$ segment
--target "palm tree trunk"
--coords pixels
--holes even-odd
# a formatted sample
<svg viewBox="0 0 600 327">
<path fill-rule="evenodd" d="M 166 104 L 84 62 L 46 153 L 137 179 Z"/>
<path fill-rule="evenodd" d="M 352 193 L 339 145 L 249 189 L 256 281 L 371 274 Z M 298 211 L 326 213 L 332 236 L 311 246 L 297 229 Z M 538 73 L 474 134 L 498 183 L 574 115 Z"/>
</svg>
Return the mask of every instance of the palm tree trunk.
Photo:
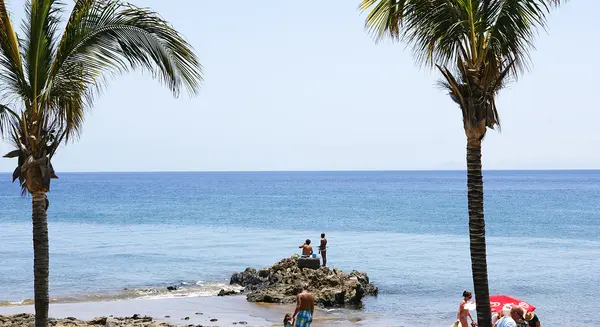
<svg viewBox="0 0 600 327">
<path fill-rule="evenodd" d="M 476 302 L 477 320 L 479 327 L 491 327 L 491 315 L 489 297 L 489 292 L 487 270 L 485 233 L 484 208 L 483 203 L 484 199 L 481 154 L 481 139 L 469 139 L 467 142 L 467 170 L 469 226 L 472 272 Z"/>
<path fill-rule="evenodd" d="M 49 269 L 49 252 L 48 231 L 46 207 L 46 193 L 42 191 L 32 193 L 32 209 L 33 231 L 34 259 L 34 282 L 35 316 L 35 327 L 47 327 L 49 304 L 49 293 L 48 289 Z"/>
</svg>

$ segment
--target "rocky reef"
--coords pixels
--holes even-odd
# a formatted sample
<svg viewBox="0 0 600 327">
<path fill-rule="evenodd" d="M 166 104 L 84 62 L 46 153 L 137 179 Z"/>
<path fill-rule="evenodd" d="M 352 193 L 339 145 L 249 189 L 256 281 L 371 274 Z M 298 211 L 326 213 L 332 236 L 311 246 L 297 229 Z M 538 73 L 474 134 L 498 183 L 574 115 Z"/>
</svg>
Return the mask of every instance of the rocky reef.
<svg viewBox="0 0 600 327">
<path fill-rule="evenodd" d="M 48 322 L 49 327 L 101 327 L 99 326 L 113 327 L 173 327 L 172 325 L 162 322 L 155 322 L 152 317 L 137 315 L 130 317 L 120 317 L 116 318 L 110 317 L 101 317 L 86 321 L 81 320 L 71 317 L 60 319 L 49 318 Z M 35 316 L 32 314 L 18 314 L 11 316 L 0 316 L 0 327 L 29 327 L 34 325 Z"/>
<path fill-rule="evenodd" d="M 130 317 L 100 317 L 87 321 L 78 319 L 73 317 L 69 317 L 60 319 L 48 318 L 48 327 L 184 327 L 209 327 L 209 326 L 186 324 L 177 325 L 155 321 L 152 317 L 135 314 Z M 35 325 L 35 316 L 32 314 L 25 313 L 9 316 L 4 316 L 0 315 L 0 327 L 31 327 Z M 233 325 L 238 325 L 242 326 L 248 324 L 245 320 L 238 322 L 233 322 Z M 212 324 L 219 320 L 214 318 L 210 320 L 211 327 L 219 327 Z M 187 321 L 190 317 L 186 317 L 181 319 Z M 167 315 L 165 318 L 171 317 Z"/>
<path fill-rule="evenodd" d="M 248 268 L 242 272 L 231 275 L 230 284 L 236 284 L 244 287 L 244 292 L 248 301 L 253 302 L 282 303 L 294 303 L 296 299 L 296 289 L 300 285 L 313 294 L 317 305 L 324 307 L 362 307 L 362 300 L 364 296 L 375 296 L 379 293 L 377 287 L 370 283 L 367 274 L 355 270 L 347 274 L 336 268 L 322 267 L 317 269 L 303 268 L 298 268 L 298 256 L 283 259 L 270 267 L 261 269 Z"/>
</svg>

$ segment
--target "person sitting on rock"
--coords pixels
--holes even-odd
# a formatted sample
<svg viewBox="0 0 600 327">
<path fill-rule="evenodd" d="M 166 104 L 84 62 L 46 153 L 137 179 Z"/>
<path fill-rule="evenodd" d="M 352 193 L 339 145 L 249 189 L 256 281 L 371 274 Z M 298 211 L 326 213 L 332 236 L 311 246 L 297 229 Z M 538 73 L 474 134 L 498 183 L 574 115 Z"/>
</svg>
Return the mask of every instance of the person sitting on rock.
<svg viewBox="0 0 600 327">
<path fill-rule="evenodd" d="M 299 246 L 302 250 L 302 256 L 310 256 L 313 254 L 313 250 L 311 245 L 311 241 L 310 239 L 306 239 L 305 243 Z"/>
<path fill-rule="evenodd" d="M 297 290 L 298 293 L 297 298 L 297 303 L 293 318 L 295 321 L 295 327 L 310 327 L 313 319 L 312 318 L 314 310 L 314 299 L 313 295 L 304 289 L 304 287 L 298 287 Z"/>
</svg>

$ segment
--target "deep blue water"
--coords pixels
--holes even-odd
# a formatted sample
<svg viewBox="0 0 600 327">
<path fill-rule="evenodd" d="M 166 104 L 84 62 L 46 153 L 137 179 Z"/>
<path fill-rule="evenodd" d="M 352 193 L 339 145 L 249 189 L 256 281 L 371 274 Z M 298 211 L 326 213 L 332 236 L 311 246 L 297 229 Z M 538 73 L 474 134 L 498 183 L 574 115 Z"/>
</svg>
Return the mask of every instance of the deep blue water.
<svg viewBox="0 0 600 327">
<path fill-rule="evenodd" d="M 198 285 L 188 291 L 207 295 L 227 282 L 230 274 L 249 266 L 266 266 L 296 251 L 296 247 L 307 237 L 317 240 L 320 232 L 327 232 L 330 244 L 329 263 L 340 268 L 365 270 L 380 288 L 381 296 L 367 301 L 366 311 L 398 316 L 409 326 L 451 324 L 462 290 L 472 289 L 468 243 L 466 173 L 459 171 L 424 171 L 417 172 L 122 173 L 65 173 L 51 186 L 49 214 L 51 253 L 51 296 L 55 298 L 97 296 L 123 293 L 123 288 L 160 288 L 173 284 Z M 597 313 L 596 297 L 600 287 L 600 171 L 485 171 L 484 178 L 490 286 L 492 292 L 518 296 L 536 305 L 543 322 L 558 325 L 568 322 L 570 326 L 589 325 Z M 0 174 L 0 243 L 0 300 L 18 301 L 32 297 L 32 259 L 30 199 L 19 195 L 18 185 L 10 184 L 10 174 Z M 576 299 L 579 310 L 559 315 L 566 299 Z M 413 307 L 426 312 L 415 319 Z"/>
</svg>

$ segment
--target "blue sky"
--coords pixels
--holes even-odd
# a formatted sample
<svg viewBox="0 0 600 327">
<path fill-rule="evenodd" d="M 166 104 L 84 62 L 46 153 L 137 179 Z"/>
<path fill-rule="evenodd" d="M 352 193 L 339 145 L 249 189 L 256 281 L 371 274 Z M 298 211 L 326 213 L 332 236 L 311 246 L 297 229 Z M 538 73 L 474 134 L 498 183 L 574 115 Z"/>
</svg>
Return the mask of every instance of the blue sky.
<svg viewBox="0 0 600 327">
<path fill-rule="evenodd" d="M 60 149 L 54 161 L 57 171 L 297 170 L 398 169 L 461 169 L 465 167 L 465 138 L 459 109 L 435 84 L 439 74 L 414 66 L 411 53 L 401 44 L 375 43 L 363 30 L 364 16 L 356 9 L 359 1 L 335 0 L 312 2 L 282 1 L 132 0 L 134 4 L 153 8 L 173 24 L 194 45 L 205 68 L 205 82 L 199 97 L 190 99 L 186 94 L 175 100 L 166 88 L 140 73 L 119 77 L 113 82 L 88 115 L 81 140 Z M 571 1 L 551 14 L 548 34 L 541 32 L 532 55 L 534 69 L 501 93 L 498 102 L 503 128 L 501 133 L 490 131 L 484 143 L 483 162 L 486 169 L 579 169 L 600 168 L 600 113 L 595 90 L 599 72 L 596 16 L 600 9 L 600 2 L 593 0 Z M 8 4 L 16 20 L 22 18 L 24 0 L 12 0 Z M 2 158 L 0 171 L 12 171 L 16 162 Z M 7 144 L 0 144 L 2 153 L 9 151 Z"/>
</svg>

